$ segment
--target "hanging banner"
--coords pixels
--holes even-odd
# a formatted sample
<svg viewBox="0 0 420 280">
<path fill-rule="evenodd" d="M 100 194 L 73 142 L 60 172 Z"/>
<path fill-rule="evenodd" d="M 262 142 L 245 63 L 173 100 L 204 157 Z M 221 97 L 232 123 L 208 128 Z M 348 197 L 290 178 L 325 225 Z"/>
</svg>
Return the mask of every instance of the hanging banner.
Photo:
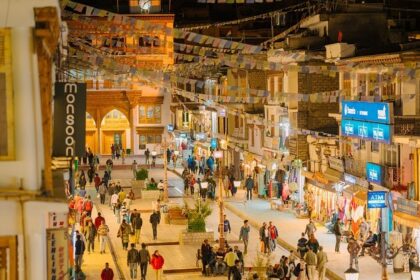
<svg viewBox="0 0 420 280">
<path fill-rule="evenodd" d="M 342 119 L 351 119 L 378 123 L 391 124 L 393 115 L 393 108 L 392 103 L 380 102 L 353 101 L 352 101 L 342 101 Z"/>
<path fill-rule="evenodd" d="M 55 85 L 54 108 L 54 128 L 53 151 L 53 156 L 59 157 L 62 156 L 71 157 L 76 156 L 80 157 L 84 155 L 85 151 L 85 132 L 86 110 L 86 83 L 62 82 L 57 82 Z"/>
<path fill-rule="evenodd" d="M 68 267 L 68 228 L 59 228 L 55 229 L 47 229 L 47 280 L 62 280 L 67 279 Z"/>
<path fill-rule="evenodd" d="M 392 139 L 392 126 L 384 124 L 377 123 L 365 122 L 353 120 L 341 120 L 341 131 L 343 136 L 345 136 L 357 138 L 364 139 L 376 142 L 380 142 L 390 144 Z"/>
</svg>

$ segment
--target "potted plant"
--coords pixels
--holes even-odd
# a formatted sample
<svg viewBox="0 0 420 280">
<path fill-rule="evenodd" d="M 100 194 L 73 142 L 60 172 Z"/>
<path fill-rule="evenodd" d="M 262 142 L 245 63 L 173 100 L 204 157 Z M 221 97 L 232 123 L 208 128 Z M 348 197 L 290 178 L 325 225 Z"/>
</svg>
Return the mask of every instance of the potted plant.
<svg viewBox="0 0 420 280">
<path fill-rule="evenodd" d="M 145 185 L 145 181 L 148 177 L 148 170 L 144 168 L 140 168 L 136 173 L 136 177 L 135 180 L 132 180 L 132 187 L 136 197 L 141 198 L 142 198 L 142 189 L 144 189 Z"/>
<path fill-rule="evenodd" d="M 180 232 L 180 244 L 199 244 L 203 242 L 203 240 L 207 239 L 212 243 L 214 239 L 214 231 L 206 231 L 206 218 L 210 216 L 212 212 L 212 208 L 208 202 L 202 202 L 200 199 L 195 202 L 194 208 L 189 208 L 188 204 L 184 203 L 184 211 L 187 216 L 187 229 Z"/>
</svg>

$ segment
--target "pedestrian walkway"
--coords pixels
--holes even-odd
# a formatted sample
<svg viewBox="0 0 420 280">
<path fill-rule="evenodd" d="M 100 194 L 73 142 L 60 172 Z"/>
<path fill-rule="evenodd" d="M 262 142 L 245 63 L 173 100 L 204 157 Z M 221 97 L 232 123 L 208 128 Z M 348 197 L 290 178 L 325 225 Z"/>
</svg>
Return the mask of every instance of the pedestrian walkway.
<svg viewBox="0 0 420 280">
<path fill-rule="evenodd" d="M 250 201 L 246 201 L 245 196 L 245 191 L 239 190 L 235 199 L 225 203 L 227 209 L 228 209 L 240 217 L 250 220 L 250 224 L 256 227 L 261 225 L 262 221 L 267 221 L 271 220 L 277 227 L 279 231 L 279 243 L 283 246 L 291 246 L 296 248 L 296 243 L 300 236 L 301 232 L 304 232 L 308 219 L 298 219 L 293 213 L 286 211 L 270 210 L 270 204 L 267 200 L 259 199 L 254 199 Z M 347 251 L 347 243 L 341 243 L 340 253 L 334 253 L 335 241 L 335 235 L 329 234 L 324 226 L 317 224 L 317 230 L 315 234 L 320 244 L 328 255 L 329 262 L 327 266 L 330 271 L 329 278 L 331 279 L 340 278 L 345 279 L 344 272 L 349 268 L 349 255 Z M 368 255 L 359 259 L 360 280 L 369 280 L 380 279 L 381 273 L 381 265 Z M 389 265 L 388 272 L 391 280 L 410 279 L 409 273 L 393 273 Z M 237 203 L 245 201 L 245 203 Z"/>
</svg>

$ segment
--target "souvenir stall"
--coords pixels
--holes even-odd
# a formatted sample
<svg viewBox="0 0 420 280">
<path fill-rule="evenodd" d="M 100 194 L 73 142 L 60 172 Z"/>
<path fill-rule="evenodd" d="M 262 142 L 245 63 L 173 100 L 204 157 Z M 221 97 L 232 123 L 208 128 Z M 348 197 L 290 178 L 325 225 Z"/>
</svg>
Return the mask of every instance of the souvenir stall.
<svg viewBox="0 0 420 280">
<path fill-rule="evenodd" d="M 293 208 L 294 207 L 299 207 L 304 201 L 303 194 L 304 196 L 304 190 L 303 190 L 305 183 L 305 176 L 303 176 L 302 171 L 303 171 L 302 166 L 302 161 L 300 160 L 294 160 L 290 165 L 287 181 L 289 192 L 289 198 L 292 203 Z"/>
<path fill-rule="evenodd" d="M 367 209 L 367 189 L 362 187 L 358 185 L 346 185 L 342 191 L 342 195 L 338 195 L 337 204 L 338 217 L 340 217 L 344 223 L 347 230 L 351 231 L 355 236 L 359 236 L 359 229 L 364 217 L 371 226 L 373 224 L 369 216 L 371 210 L 373 212 L 371 216 L 375 216 L 377 220 L 378 218 L 375 214 L 380 214 L 380 209 Z"/>
</svg>

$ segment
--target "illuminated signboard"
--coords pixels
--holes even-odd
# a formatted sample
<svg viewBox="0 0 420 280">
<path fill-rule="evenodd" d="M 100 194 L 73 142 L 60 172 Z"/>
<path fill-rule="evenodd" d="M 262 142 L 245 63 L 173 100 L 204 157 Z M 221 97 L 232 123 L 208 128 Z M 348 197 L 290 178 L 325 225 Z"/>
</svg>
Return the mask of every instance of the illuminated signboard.
<svg viewBox="0 0 420 280">
<path fill-rule="evenodd" d="M 383 174 L 383 167 L 380 165 L 374 163 L 368 162 L 366 165 L 366 176 L 368 181 L 374 183 L 381 185 L 382 184 Z"/>
<path fill-rule="evenodd" d="M 380 142 L 390 144 L 392 137 L 392 126 L 384 124 L 367 122 L 352 120 L 341 120 L 341 131 L 343 136 L 353 137 L 357 138 L 364 139 L 376 142 Z"/>
<path fill-rule="evenodd" d="M 173 132 L 174 130 L 174 125 L 172 124 L 168 124 L 167 127 L 168 132 Z"/>
<path fill-rule="evenodd" d="M 367 206 L 369 209 L 380 208 L 386 208 L 387 206 L 386 200 L 387 192 L 383 191 L 371 191 L 373 192 L 368 192 L 368 199 Z"/>
<path fill-rule="evenodd" d="M 350 119 L 377 123 L 390 124 L 392 123 L 393 109 L 392 103 L 378 102 L 354 101 L 342 101 L 342 119 Z"/>
</svg>

